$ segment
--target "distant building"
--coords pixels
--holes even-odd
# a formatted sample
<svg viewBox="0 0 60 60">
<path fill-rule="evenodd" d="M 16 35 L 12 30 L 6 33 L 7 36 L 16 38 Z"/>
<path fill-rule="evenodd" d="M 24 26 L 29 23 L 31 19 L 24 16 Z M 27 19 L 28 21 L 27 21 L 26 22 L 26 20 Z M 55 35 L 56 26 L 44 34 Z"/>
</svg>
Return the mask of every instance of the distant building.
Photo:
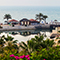
<svg viewBox="0 0 60 60">
<path fill-rule="evenodd" d="M 4 24 L 7 24 L 7 21 L 4 21 Z"/>
<path fill-rule="evenodd" d="M 15 24 L 13 25 L 18 24 L 18 21 L 14 19 L 11 20 L 10 21 L 9 19 L 8 24 Z"/>
<path fill-rule="evenodd" d="M 23 26 L 31 25 L 31 21 L 25 18 L 24 18 L 19 21 L 20 25 L 25 25 Z"/>
<path fill-rule="evenodd" d="M 51 39 L 57 37 L 55 36 L 60 36 L 60 27 L 56 27 L 54 31 L 53 29 L 50 37 Z"/>
<path fill-rule="evenodd" d="M 31 23 L 31 25 L 37 25 L 41 23 L 36 20 L 32 19 L 30 19 Z"/>
<path fill-rule="evenodd" d="M 24 18 L 23 19 L 19 21 L 20 25 L 26 25 L 24 26 L 28 25 L 27 26 L 31 25 L 35 25 L 40 24 L 39 22 L 33 19 L 27 20 L 29 19 Z"/>
</svg>

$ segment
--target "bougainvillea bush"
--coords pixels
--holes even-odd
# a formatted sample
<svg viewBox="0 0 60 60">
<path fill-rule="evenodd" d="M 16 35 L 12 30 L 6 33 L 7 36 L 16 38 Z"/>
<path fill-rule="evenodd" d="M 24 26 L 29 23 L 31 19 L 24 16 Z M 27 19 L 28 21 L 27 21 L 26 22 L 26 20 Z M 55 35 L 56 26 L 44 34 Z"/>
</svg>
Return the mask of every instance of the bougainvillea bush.
<svg viewBox="0 0 60 60">
<path fill-rule="evenodd" d="M 15 60 L 30 60 L 29 55 L 28 55 L 16 56 L 13 54 L 11 54 L 10 57 L 11 57 L 10 60 L 14 59 Z"/>
</svg>

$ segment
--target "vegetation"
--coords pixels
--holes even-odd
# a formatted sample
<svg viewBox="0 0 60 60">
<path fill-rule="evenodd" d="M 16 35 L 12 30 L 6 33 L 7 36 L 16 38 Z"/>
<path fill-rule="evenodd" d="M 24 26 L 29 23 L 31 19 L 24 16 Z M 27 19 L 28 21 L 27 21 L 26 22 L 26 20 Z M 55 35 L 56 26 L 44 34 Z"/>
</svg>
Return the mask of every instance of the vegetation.
<svg viewBox="0 0 60 60">
<path fill-rule="evenodd" d="M 5 14 L 4 17 L 5 20 L 6 18 L 8 22 L 8 19 L 11 19 L 11 15 L 9 14 Z"/>
<path fill-rule="evenodd" d="M 48 16 L 44 15 L 41 13 L 37 14 L 36 15 L 36 20 L 40 20 L 41 23 L 41 20 L 44 20 L 46 24 L 46 18 L 48 18 Z"/>
<path fill-rule="evenodd" d="M 59 58 L 60 54 L 60 49 L 59 51 L 60 47 L 48 47 L 48 49 L 45 48 L 41 49 L 43 48 L 37 49 L 39 50 L 31 54 L 31 56 L 32 54 L 31 59 L 36 60 L 44 60 L 42 59 L 49 60 L 60 60 L 60 56 Z"/>
<path fill-rule="evenodd" d="M 13 40 L 14 38 L 10 36 L 6 35 L 8 36 L 6 37 L 3 35 L 0 39 L 0 60 L 60 60 L 60 46 L 53 47 L 54 43 L 55 44 L 54 40 L 50 40 L 50 39 L 43 40 L 43 37 L 44 39 L 43 35 L 39 36 L 41 37 L 35 36 L 35 38 L 31 38 L 33 39 L 27 41 L 27 43 L 23 42 L 20 43 L 20 46 L 17 46 L 17 40 Z M 59 45 L 60 41 L 60 39 L 58 42 Z M 52 59 L 52 57 L 53 57 L 53 58 Z"/>
<path fill-rule="evenodd" d="M 59 30 L 58 32 L 60 32 Z"/>
</svg>

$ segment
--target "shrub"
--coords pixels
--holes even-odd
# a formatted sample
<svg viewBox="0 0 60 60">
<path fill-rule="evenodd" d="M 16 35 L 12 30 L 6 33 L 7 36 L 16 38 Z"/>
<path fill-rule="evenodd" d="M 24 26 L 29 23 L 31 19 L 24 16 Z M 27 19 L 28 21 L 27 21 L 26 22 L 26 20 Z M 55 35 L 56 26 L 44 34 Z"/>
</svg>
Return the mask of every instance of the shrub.
<svg viewBox="0 0 60 60">
<path fill-rule="evenodd" d="M 57 48 L 55 47 L 51 48 L 53 47 L 49 47 L 48 49 L 45 48 L 41 49 L 37 49 L 39 50 L 31 54 L 32 55 L 31 58 L 33 60 L 44 60 L 42 59 L 51 60 L 60 60 L 60 48 L 58 46 Z"/>
</svg>

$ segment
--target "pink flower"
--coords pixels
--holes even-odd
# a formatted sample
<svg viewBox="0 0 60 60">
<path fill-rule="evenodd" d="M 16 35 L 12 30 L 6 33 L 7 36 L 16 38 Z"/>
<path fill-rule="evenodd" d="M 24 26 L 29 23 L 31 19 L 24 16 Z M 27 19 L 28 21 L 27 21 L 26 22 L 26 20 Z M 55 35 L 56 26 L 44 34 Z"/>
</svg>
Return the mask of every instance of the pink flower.
<svg viewBox="0 0 60 60">
<path fill-rule="evenodd" d="M 30 60 L 29 56 L 27 59 Z"/>
<path fill-rule="evenodd" d="M 25 55 L 22 56 L 25 57 Z"/>
<path fill-rule="evenodd" d="M 14 57 L 14 54 L 13 54 L 11 55 L 10 56 L 10 57 Z"/>
<path fill-rule="evenodd" d="M 47 59 L 42 59 L 45 60 Z"/>
<path fill-rule="evenodd" d="M 24 55 L 19 57 L 21 58 L 22 59 L 26 56 Z"/>
<path fill-rule="evenodd" d="M 30 55 L 26 55 L 25 58 L 28 58 L 29 56 Z"/>
<path fill-rule="evenodd" d="M 14 56 L 16 60 L 19 59 L 21 58 L 17 56 Z"/>
</svg>

